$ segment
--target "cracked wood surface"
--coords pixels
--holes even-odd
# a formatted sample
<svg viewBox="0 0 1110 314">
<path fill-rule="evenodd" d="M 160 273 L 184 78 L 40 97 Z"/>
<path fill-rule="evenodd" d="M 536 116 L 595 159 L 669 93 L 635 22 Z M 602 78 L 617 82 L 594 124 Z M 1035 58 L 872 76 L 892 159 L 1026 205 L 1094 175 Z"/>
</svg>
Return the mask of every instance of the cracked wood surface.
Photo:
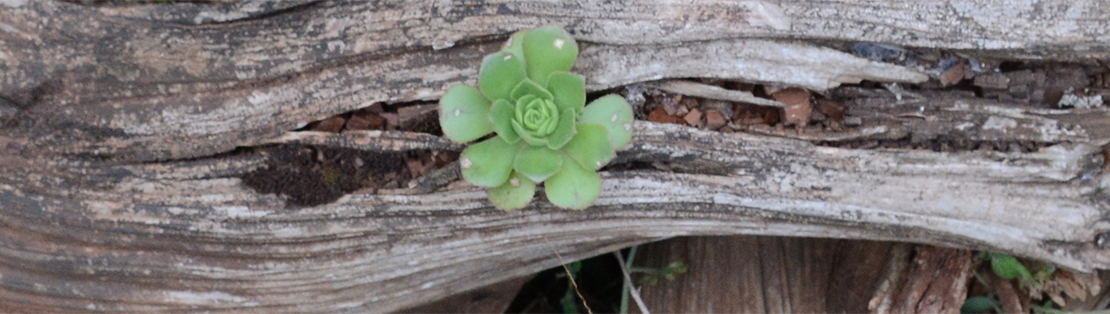
<svg viewBox="0 0 1110 314">
<path fill-rule="evenodd" d="M 264 167 L 265 156 L 230 152 L 236 147 L 300 142 L 373 151 L 425 149 L 460 150 L 461 146 L 424 134 L 396 132 L 288 133 L 305 123 L 375 103 L 436 99 L 451 84 L 474 81 L 479 60 L 513 30 L 548 23 L 564 24 L 584 45 L 576 70 L 586 75 L 591 92 L 660 78 L 707 77 L 801 86 L 819 90 L 860 80 L 918 82 L 926 78 L 914 70 L 868 61 L 797 40 L 864 41 L 987 52 L 1015 57 L 1059 59 L 1105 57 L 1108 8 L 1099 1 L 1042 1 L 1028 5 L 1006 1 L 746 1 L 664 5 L 653 1 L 589 2 L 497 1 L 233 1 L 210 5 L 84 7 L 60 1 L 0 1 L 0 239 L 0 311 L 78 310 L 124 312 L 191 309 L 242 312 L 356 312 L 396 310 L 558 265 L 551 247 L 572 261 L 630 245 L 678 235 L 750 234 L 906 241 L 1010 252 L 1079 269 L 1110 268 L 1110 255 L 1097 244 L 1108 227 L 1110 176 L 1100 172 L 1099 152 L 1110 139 L 1110 110 L 1100 109 L 1045 112 L 1002 103 L 958 97 L 920 103 L 862 102 L 848 106 L 866 121 L 887 121 L 879 127 L 849 137 L 866 139 L 915 135 L 926 138 L 955 133 L 977 141 L 1032 141 L 1044 147 L 1031 153 L 858 150 L 818 146 L 764 129 L 764 135 L 715 133 L 640 121 L 633 144 L 616 160 L 650 162 L 654 168 L 605 172 L 602 198 L 586 212 L 557 210 L 540 197 L 526 210 L 505 213 L 492 208 L 481 189 L 457 182 L 346 196 L 329 205 L 290 209 L 281 197 L 254 193 L 235 177 Z M 908 111 L 928 115 L 933 119 L 890 119 Z M 843 140 L 830 134 L 809 134 L 816 139 Z"/>
<path fill-rule="evenodd" d="M 252 144 L 317 119 L 382 101 L 391 102 L 437 98 L 447 85 L 472 80 L 478 60 L 513 30 L 549 23 L 564 25 L 579 39 L 589 43 L 576 70 L 590 78 L 590 91 L 639 80 L 689 76 L 709 76 L 825 88 L 846 80 L 919 81 L 924 77 L 892 68 L 877 68 L 825 52 L 789 51 L 798 44 L 771 45 L 762 41 L 748 42 L 742 38 L 776 38 L 879 42 L 946 49 L 995 50 L 1011 55 L 1072 53 L 1079 57 L 1103 57 L 1110 41 L 1110 9 L 1101 1 L 1041 1 L 1034 4 L 1014 4 L 1007 1 L 850 1 L 838 4 L 821 1 L 745 1 L 680 4 L 645 1 L 600 2 L 494 1 L 247 1 L 208 5 L 85 7 L 60 1 L 6 1 L 0 8 L 4 32 L 0 32 L 0 95 L 4 95 L 7 116 L 15 115 L 26 121 L 20 133 L 46 152 L 84 154 L 143 160 L 161 160 L 204 156 Z M 790 65 L 797 63 L 818 63 L 768 72 L 767 64 Z"/>
<path fill-rule="evenodd" d="M 491 207 L 480 188 L 458 183 L 428 194 L 411 194 L 399 189 L 375 195 L 353 194 L 328 205 L 299 209 L 287 209 L 279 197 L 253 193 L 225 175 L 252 170 L 258 163 L 251 158 L 136 165 L 6 157 L 4 178 L 31 178 L 4 182 L 0 194 L 7 202 L 4 236 L 10 245 L 4 251 L 4 289 L 0 293 L 6 304 L 34 309 L 32 302 L 50 300 L 50 308 L 121 310 L 149 310 L 201 306 L 207 309 L 312 311 L 321 309 L 351 311 L 397 309 L 523 275 L 559 264 L 548 243 L 571 261 L 637 243 L 680 235 L 747 234 L 893 240 L 1006 251 L 1082 269 L 1110 266 L 1110 254 L 1096 245 L 1096 238 L 1110 226 L 1105 220 L 1110 175 L 1096 175 L 1100 162 L 1091 158 L 1100 148 L 1086 144 L 1059 144 L 1030 155 L 983 152 L 945 154 L 915 151 L 866 151 L 819 147 L 801 141 L 741 134 L 725 135 L 678 126 L 639 122 L 632 147 L 622 152 L 621 159 L 712 165 L 721 173 L 707 174 L 641 170 L 604 173 L 603 197 L 585 212 L 558 210 L 540 199 L 524 210 L 505 213 Z"/>
</svg>

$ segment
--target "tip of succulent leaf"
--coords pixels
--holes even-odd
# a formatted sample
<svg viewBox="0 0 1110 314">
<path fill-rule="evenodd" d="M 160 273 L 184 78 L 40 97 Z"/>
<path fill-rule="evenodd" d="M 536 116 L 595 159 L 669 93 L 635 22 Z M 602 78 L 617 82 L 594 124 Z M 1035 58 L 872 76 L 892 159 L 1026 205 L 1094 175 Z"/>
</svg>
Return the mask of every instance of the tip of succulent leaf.
<svg viewBox="0 0 1110 314">
<path fill-rule="evenodd" d="M 547 90 L 553 95 L 554 100 L 560 111 L 566 108 L 573 108 L 576 114 L 582 111 L 586 100 L 585 84 L 585 79 L 580 75 L 568 72 L 554 72 L 549 76 L 547 84 Z"/>
<path fill-rule="evenodd" d="M 514 173 L 507 181 L 500 186 L 488 189 L 487 192 L 489 199 L 494 206 L 505 211 L 509 211 L 519 209 L 524 207 L 531 202 L 534 196 L 536 186 L 534 182 L 518 173 Z"/>
<path fill-rule="evenodd" d="M 521 30 L 513 33 L 507 41 L 501 51 L 506 51 L 514 54 L 518 56 L 523 57 L 524 56 L 523 49 L 523 39 L 530 30 L 529 28 L 525 30 Z"/>
<path fill-rule="evenodd" d="M 464 143 L 478 139 L 493 131 L 493 126 L 487 118 L 490 110 L 490 101 L 475 87 L 464 85 L 456 85 L 449 89 L 440 100 L 440 108 L 439 121 L 445 136 L 456 142 Z"/>
<path fill-rule="evenodd" d="M 517 153 L 513 167 L 516 173 L 521 174 L 536 182 L 542 182 L 560 170 L 562 166 L 563 159 L 558 151 L 555 151 L 542 146 L 528 146 L 520 149 Z"/>
<path fill-rule="evenodd" d="M 583 210 L 588 207 L 600 196 L 601 188 L 601 180 L 596 171 L 582 167 L 565 155 L 563 155 L 564 160 L 562 169 L 544 182 L 545 191 L 549 201 L 553 204 L 562 208 Z"/>
<path fill-rule="evenodd" d="M 615 153 L 610 143 L 609 134 L 605 127 L 595 124 L 576 124 L 577 133 L 562 149 L 565 153 L 582 166 L 588 169 L 599 169 L 615 157 Z"/>
<path fill-rule="evenodd" d="M 631 107 L 625 99 L 618 95 L 608 95 L 597 99 L 590 103 L 583 109 L 579 119 L 579 123 L 597 124 L 603 126 L 608 130 L 612 146 L 614 150 L 619 150 L 631 141 L 632 133 L 632 125 L 634 118 Z"/>
<path fill-rule="evenodd" d="M 515 155 L 520 145 L 508 143 L 497 136 L 471 145 L 463 151 L 459 159 L 460 168 L 463 178 L 474 185 L 486 187 L 494 187 L 502 185 L 508 179 L 512 169 Z"/>
<path fill-rule="evenodd" d="M 509 99 L 511 93 L 514 87 L 522 80 L 526 77 L 525 63 L 522 57 L 519 57 L 509 52 L 502 51 L 488 55 L 484 58 L 479 71 L 479 88 L 483 94 L 492 100 L 503 99 Z"/>
<path fill-rule="evenodd" d="M 523 54 L 525 58 L 528 77 L 545 87 L 549 75 L 554 72 L 570 70 L 576 60 L 578 53 L 578 47 L 572 36 L 559 26 L 546 26 L 539 28 L 533 29 L 523 36 L 522 45 Z"/>
</svg>

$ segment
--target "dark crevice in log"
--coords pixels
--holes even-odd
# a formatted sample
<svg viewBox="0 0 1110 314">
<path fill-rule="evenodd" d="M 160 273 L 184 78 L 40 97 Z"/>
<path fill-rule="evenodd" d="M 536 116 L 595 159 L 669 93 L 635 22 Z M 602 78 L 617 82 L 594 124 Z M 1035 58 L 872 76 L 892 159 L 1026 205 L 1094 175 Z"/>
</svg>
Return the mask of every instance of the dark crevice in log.
<svg viewBox="0 0 1110 314">
<path fill-rule="evenodd" d="M 818 141 L 813 143 L 816 145 L 830 147 L 837 147 L 853 149 L 906 149 L 927 150 L 935 152 L 991 151 L 1009 153 L 1031 153 L 1057 143 L 1042 143 L 1031 141 L 979 141 L 966 137 L 962 137 L 957 134 L 950 134 L 918 136 L 909 134 L 901 137 L 889 139 L 855 139 L 848 141 Z"/>
<path fill-rule="evenodd" d="M 275 193 L 287 198 L 288 204 L 294 207 L 314 206 L 330 203 L 347 194 L 359 189 L 380 190 L 390 179 L 406 180 L 409 178 L 388 178 L 395 175 L 406 166 L 403 153 L 391 153 L 369 152 L 346 149 L 292 145 L 278 145 L 259 148 L 257 153 L 268 157 L 266 166 L 255 171 L 241 176 L 243 184 L 262 194 Z"/>
</svg>

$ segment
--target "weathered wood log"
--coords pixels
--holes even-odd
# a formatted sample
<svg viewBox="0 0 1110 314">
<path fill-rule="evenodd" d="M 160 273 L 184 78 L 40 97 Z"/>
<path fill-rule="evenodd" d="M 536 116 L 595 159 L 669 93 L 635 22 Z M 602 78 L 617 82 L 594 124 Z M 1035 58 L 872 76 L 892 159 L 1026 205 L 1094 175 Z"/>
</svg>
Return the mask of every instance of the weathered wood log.
<svg viewBox="0 0 1110 314">
<path fill-rule="evenodd" d="M 1044 110 L 962 96 L 944 95 L 914 103 L 862 100 L 849 107 L 853 114 L 883 125 L 839 134 L 807 134 L 791 140 L 772 129 L 729 135 L 640 121 L 633 143 L 615 163 L 652 163 L 650 168 L 604 172 L 604 191 L 595 206 L 583 212 L 555 209 L 540 197 L 527 209 L 507 213 L 493 209 L 480 188 L 442 181 L 372 194 L 353 193 L 329 204 L 298 208 L 279 195 L 259 193 L 241 184 L 240 175 L 265 169 L 267 157 L 243 147 L 304 143 L 376 152 L 415 150 L 459 151 L 462 147 L 426 134 L 395 132 L 308 133 L 291 131 L 309 122 L 373 104 L 435 99 L 452 83 L 473 82 L 479 60 L 515 29 L 550 23 L 564 24 L 584 43 L 577 70 L 587 76 L 591 92 L 659 78 L 708 77 L 824 89 L 864 79 L 882 82 L 920 82 L 926 78 L 912 69 L 864 60 L 832 49 L 774 39 L 869 41 L 935 48 L 964 49 L 1010 57 L 1060 59 L 1106 57 L 1109 8 L 1100 1 L 1046 1 L 1030 8 L 1004 1 L 851 1 L 847 3 L 746 1 L 679 5 L 644 1 L 608 2 L 467 2 L 255 1 L 157 6 L 82 6 L 64 2 L 0 0 L 0 250 L 0 311 L 82 310 L 124 312 L 193 309 L 242 312 L 391 311 L 556 266 L 555 251 L 570 261 L 635 244 L 678 235 L 754 234 L 904 241 L 1009 252 L 1078 269 L 1110 268 L 1110 254 L 1103 244 L 1110 204 L 1110 180 L 1099 152 L 1110 139 L 1110 109 Z M 972 141 L 1031 142 L 1038 148 L 1031 152 L 886 150 L 858 150 L 832 146 L 850 140 L 953 135 Z M 924 118 L 896 119 L 903 112 Z"/>
</svg>

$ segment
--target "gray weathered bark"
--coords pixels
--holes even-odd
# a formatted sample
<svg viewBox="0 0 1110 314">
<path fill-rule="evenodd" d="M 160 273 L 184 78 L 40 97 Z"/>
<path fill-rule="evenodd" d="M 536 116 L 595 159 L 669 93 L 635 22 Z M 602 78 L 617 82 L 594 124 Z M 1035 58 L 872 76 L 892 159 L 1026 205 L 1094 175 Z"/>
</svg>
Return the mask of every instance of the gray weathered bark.
<svg viewBox="0 0 1110 314">
<path fill-rule="evenodd" d="M 748 1 L 676 4 L 647 1 L 592 2 L 498 1 L 231 1 L 208 5 L 194 4 L 87 7 L 64 2 L 0 0 L 0 244 L 0 309 L 7 311 L 91 310 L 121 312 L 198 309 L 244 312 L 351 312 L 396 310 L 558 265 L 553 249 L 570 261 L 638 243 L 679 235 L 755 234 L 905 241 L 1010 252 L 1079 269 L 1110 268 L 1110 253 L 1100 246 L 1110 208 L 1110 179 L 1099 151 L 1110 139 L 1110 109 L 1046 110 L 944 93 L 920 102 L 901 102 L 886 94 L 848 107 L 872 126 L 835 134 L 786 134 L 772 129 L 729 135 L 639 121 L 632 145 L 617 160 L 654 163 L 653 169 L 605 172 L 602 198 L 583 212 L 554 209 L 541 196 L 527 209 L 505 213 L 492 208 L 481 189 L 456 181 L 419 180 L 412 188 L 350 194 L 331 204 L 293 209 L 279 196 L 258 194 L 235 177 L 261 168 L 266 157 L 232 149 L 293 142 L 373 151 L 461 150 L 461 146 L 430 135 L 390 131 L 331 134 L 290 131 L 321 118 L 383 102 L 434 100 L 454 83 L 473 83 L 481 55 L 493 51 L 512 30 L 550 23 L 565 25 L 583 44 L 577 71 L 585 75 L 591 92 L 660 78 L 707 77 L 827 89 L 849 81 L 920 82 L 926 78 L 912 69 L 864 60 L 805 41 L 870 41 L 1023 58 L 1062 60 L 1105 58 L 1110 48 L 1110 7 L 1100 1 L 1043 1 L 1027 5 L 1002 1 Z M 1029 141 L 1042 148 L 1031 153 L 853 150 L 812 144 L 853 140 L 950 135 L 977 141 Z"/>
</svg>

